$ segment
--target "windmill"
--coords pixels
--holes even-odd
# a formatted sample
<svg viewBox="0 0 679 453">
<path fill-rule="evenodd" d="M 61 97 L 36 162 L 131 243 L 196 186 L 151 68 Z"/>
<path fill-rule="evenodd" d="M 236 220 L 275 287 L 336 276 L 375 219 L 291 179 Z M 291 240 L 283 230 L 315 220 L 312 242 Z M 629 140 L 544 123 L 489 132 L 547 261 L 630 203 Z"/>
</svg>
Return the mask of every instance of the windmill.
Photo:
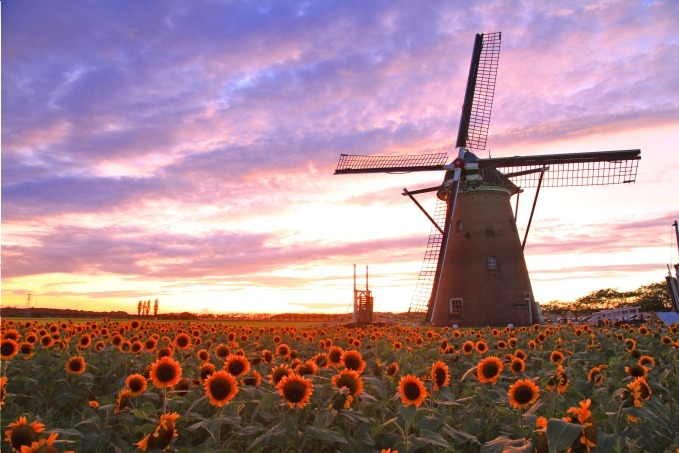
<svg viewBox="0 0 679 453">
<path fill-rule="evenodd" d="M 606 151 L 547 155 L 480 158 L 474 153 L 485 149 L 492 107 L 502 34 L 498 33 L 476 34 L 456 143 L 457 155 L 451 163 L 447 153 L 411 155 L 341 155 L 334 174 L 385 173 L 399 173 L 421 171 L 444 171 L 443 182 L 438 186 L 410 191 L 404 188 L 402 195 L 410 197 L 432 223 L 431 231 L 421 271 L 408 314 L 423 317 L 424 322 L 435 325 L 482 326 L 526 325 L 539 321 L 539 310 L 534 298 L 523 252 L 540 188 L 634 183 L 641 150 Z M 510 198 L 519 195 L 526 188 L 536 188 L 533 206 L 523 241 L 519 236 Z M 437 200 L 433 215 L 429 214 L 416 199 L 415 195 L 436 193 Z"/>
</svg>

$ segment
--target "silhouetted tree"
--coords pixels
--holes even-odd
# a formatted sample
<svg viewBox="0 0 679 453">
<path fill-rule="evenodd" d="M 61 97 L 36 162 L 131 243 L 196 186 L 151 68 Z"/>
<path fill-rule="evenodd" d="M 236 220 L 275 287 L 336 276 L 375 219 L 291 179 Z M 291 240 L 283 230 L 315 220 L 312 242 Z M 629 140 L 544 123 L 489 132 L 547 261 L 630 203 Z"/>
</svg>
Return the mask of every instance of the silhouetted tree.
<svg viewBox="0 0 679 453">
<path fill-rule="evenodd" d="M 634 296 L 634 292 L 619 292 L 617 289 L 609 288 L 594 291 L 585 296 L 578 298 L 573 305 L 573 309 L 578 312 L 583 311 L 591 311 L 606 310 L 624 307 L 632 304 L 632 299 Z"/>
<path fill-rule="evenodd" d="M 642 311 L 672 311 L 672 307 L 670 295 L 667 289 L 666 282 L 662 281 L 640 287 L 635 291 L 636 297 L 634 304 L 639 306 Z"/>
<path fill-rule="evenodd" d="M 158 299 L 155 299 L 154 306 L 154 317 L 157 316 L 158 311 L 159 303 Z"/>
</svg>

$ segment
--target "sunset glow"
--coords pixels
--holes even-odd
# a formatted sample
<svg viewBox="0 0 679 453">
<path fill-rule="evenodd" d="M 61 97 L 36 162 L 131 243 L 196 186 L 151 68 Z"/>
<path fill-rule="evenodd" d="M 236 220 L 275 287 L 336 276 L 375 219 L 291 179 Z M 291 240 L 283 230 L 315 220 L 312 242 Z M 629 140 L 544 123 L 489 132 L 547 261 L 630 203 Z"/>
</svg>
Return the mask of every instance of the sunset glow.
<svg viewBox="0 0 679 453">
<path fill-rule="evenodd" d="M 536 301 L 571 300 L 603 287 L 629 290 L 664 279 L 668 264 L 679 261 L 670 224 L 679 217 L 677 194 L 679 117 L 679 3 L 675 1 L 568 2 L 532 1 L 511 2 L 245 2 L 195 1 L 41 2 L 29 1 L 2 3 L 2 306 L 24 306 L 29 292 L 40 307 L 135 311 L 138 300 L 159 299 L 161 312 L 347 312 L 353 300 L 353 264 L 358 264 L 360 287 L 368 264 L 376 311 L 406 311 L 414 294 L 431 223 L 401 191 L 440 184 L 442 173 L 427 173 L 332 176 L 340 154 L 412 154 L 447 151 L 452 160 L 474 34 L 502 31 L 502 46 L 487 153 L 494 157 L 630 149 L 642 149 L 636 183 L 601 187 L 548 188 L 541 191 L 525 251 Z M 535 191 L 522 193 L 517 222 L 523 237 Z M 434 195 L 417 197 L 427 209 L 434 209 Z"/>
</svg>

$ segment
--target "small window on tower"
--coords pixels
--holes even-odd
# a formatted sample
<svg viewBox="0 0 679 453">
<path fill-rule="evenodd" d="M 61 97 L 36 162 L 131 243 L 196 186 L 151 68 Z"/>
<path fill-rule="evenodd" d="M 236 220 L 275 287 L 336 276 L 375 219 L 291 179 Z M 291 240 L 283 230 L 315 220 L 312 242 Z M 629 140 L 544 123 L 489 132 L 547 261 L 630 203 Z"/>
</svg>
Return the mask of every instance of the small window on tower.
<svg viewBox="0 0 679 453">
<path fill-rule="evenodd" d="M 489 257 L 488 256 L 487 261 L 488 270 L 497 270 L 497 261 L 495 257 Z"/>
<path fill-rule="evenodd" d="M 460 317 L 462 312 L 462 305 L 463 299 L 461 298 L 453 298 L 455 299 L 450 299 L 449 304 L 450 302 L 449 309 L 449 316 L 452 317 Z"/>
<path fill-rule="evenodd" d="M 461 232 L 463 229 L 463 224 L 461 220 L 456 223 L 456 230 L 457 232 Z"/>
</svg>

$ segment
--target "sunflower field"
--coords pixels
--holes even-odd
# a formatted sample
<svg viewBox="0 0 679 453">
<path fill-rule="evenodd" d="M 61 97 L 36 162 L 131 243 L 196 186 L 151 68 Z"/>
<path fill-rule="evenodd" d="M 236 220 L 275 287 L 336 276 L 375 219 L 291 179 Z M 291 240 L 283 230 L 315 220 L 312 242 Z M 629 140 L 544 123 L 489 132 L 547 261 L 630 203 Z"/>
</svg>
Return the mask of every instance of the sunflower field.
<svg viewBox="0 0 679 453">
<path fill-rule="evenodd" d="M 18 320 L 2 320 L 1 371 L 2 452 L 122 452 L 145 451 L 204 452 L 232 451 L 273 452 L 421 452 L 436 451 L 485 452 L 591 452 L 679 452 L 679 327 L 653 323 L 639 326 L 571 325 L 470 329 L 388 326 L 252 327 L 203 322 L 118 321 L 105 319 L 90 322 Z"/>
</svg>

